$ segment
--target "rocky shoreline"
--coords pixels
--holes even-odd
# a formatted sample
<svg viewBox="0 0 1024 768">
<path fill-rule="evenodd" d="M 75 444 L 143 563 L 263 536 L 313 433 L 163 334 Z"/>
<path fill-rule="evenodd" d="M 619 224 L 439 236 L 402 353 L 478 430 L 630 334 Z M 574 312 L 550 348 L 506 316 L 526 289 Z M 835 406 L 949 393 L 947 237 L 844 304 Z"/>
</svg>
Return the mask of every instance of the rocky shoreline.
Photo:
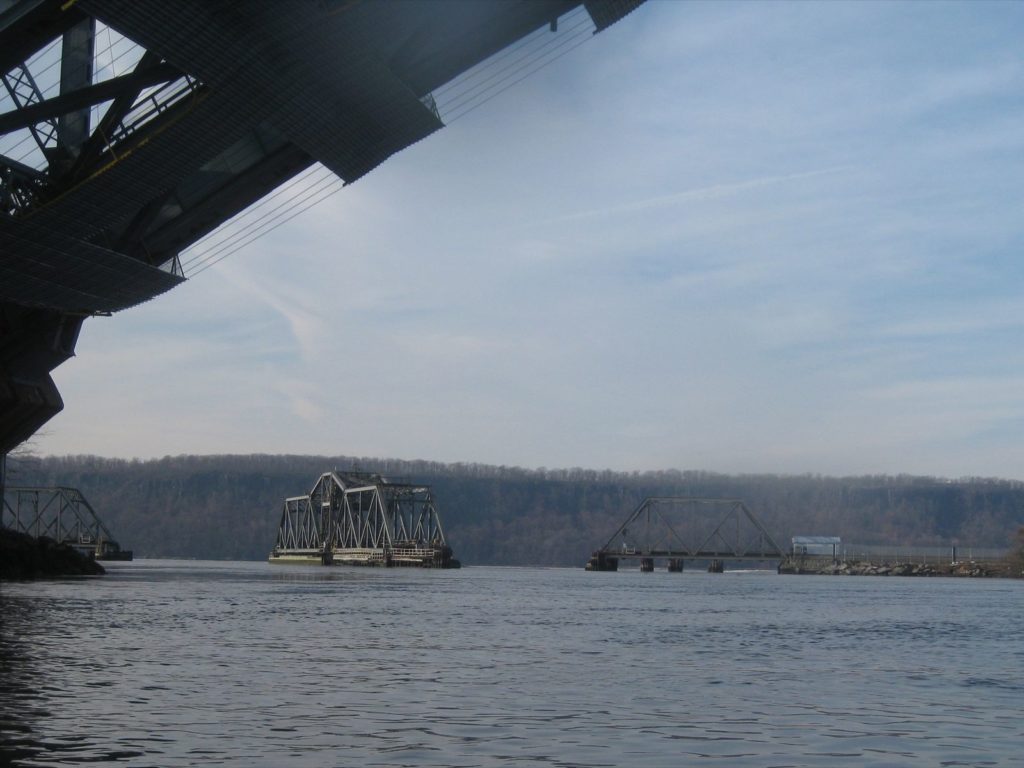
<svg viewBox="0 0 1024 768">
<path fill-rule="evenodd" d="M 36 538 L 4 528 L 0 528 L 0 581 L 23 580 L 69 576 L 84 576 L 101 575 L 107 572 L 100 564 L 69 546 L 45 537 Z"/>
<path fill-rule="evenodd" d="M 985 578 L 1019 578 L 1023 575 L 1015 570 L 1009 561 L 980 563 L 976 562 L 938 563 L 876 563 L 860 561 L 839 562 L 830 560 L 795 560 L 791 559 L 783 562 L 779 567 L 779 574 L 820 575 L 950 577 Z"/>
</svg>

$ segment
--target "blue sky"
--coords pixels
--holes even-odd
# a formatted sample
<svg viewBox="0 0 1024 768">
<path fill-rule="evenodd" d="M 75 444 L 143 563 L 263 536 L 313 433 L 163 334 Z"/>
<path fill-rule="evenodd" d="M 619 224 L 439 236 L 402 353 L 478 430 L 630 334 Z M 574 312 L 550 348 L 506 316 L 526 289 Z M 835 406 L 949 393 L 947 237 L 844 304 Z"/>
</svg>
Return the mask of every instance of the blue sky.
<svg viewBox="0 0 1024 768">
<path fill-rule="evenodd" d="M 1024 478 L 1024 61 L 1024 3 L 687 3 L 654 1 L 597 37 L 166 296 L 125 313 L 86 322 L 75 358 L 54 373 L 67 405 L 36 442 L 39 452 L 149 457 L 183 453 L 295 453 L 401 457 L 527 466 L 845 474 L 887 473 Z"/>
</svg>

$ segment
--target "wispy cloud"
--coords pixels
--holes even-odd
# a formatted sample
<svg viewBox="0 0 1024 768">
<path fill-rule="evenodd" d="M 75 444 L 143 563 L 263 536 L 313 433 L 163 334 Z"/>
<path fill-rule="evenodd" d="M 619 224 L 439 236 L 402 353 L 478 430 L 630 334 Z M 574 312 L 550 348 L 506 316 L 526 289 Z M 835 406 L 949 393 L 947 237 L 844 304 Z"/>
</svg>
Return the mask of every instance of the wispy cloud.
<svg viewBox="0 0 1024 768">
<path fill-rule="evenodd" d="M 874 471 L 1017 476 L 1024 465 L 1024 360 L 1015 350 L 1024 315 L 1020 244 L 1024 242 L 1019 53 L 1024 4 L 853 4 L 651 3 L 524 85 L 398 156 L 344 191 L 156 302 L 85 326 L 77 358 L 56 371 L 68 407 L 40 448 L 134 455 L 239 450 L 374 454 L 529 465 L 852 473 Z"/>
<path fill-rule="evenodd" d="M 930 313 L 925 317 L 903 321 L 883 326 L 878 330 L 881 337 L 901 338 L 947 338 L 955 336 L 982 334 L 1024 328 L 1024 301 L 1003 302 L 986 299 L 962 308 L 944 308 L 940 317 Z"/>
<path fill-rule="evenodd" d="M 609 217 L 640 212 L 648 209 L 674 206 L 687 202 L 713 200 L 744 193 L 748 191 L 792 182 L 841 173 L 851 169 L 847 166 L 829 168 L 779 175 L 774 175 L 689 189 L 680 192 L 650 197 L 622 204 L 566 214 L 550 220 L 552 222 L 569 222 L 600 217 Z"/>
<path fill-rule="evenodd" d="M 227 280 L 239 291 L 255 300 L 258 304 L 271 310 L 285 321 L 305 360 L 313 360 L 323 349 L 325 340 L 329 335 L 329 328 L 324 314 L 321 308 L 309 302 L 304 292 L 294 286 L 279 282 L 272 286 L 265 284 L 250 270 L 236 262 L 225 266 L 223 271 Z M 260 310 L 250 307 L 250 313 L 258 314 Z"/>
</svg>

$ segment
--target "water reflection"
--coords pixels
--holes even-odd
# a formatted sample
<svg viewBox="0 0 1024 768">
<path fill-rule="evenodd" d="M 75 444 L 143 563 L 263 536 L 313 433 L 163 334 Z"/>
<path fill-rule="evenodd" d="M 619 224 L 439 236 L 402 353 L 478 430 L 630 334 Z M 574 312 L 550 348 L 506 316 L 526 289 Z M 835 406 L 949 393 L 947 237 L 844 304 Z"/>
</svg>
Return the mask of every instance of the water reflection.
<svg viewBox="0 0 1024 768">
<path fill-rule="evenodd" d="M 31 759 L 42 751 L 42 745 L 35 735 L 32 723 L 47 716 L 40 689 L 47 683 L 29 649 L 31 633 L 26 631 L 32 627 L 38 613 L 28 599 L 7 597 L 0 591 L 0 616 L 2 620 L 0 635 L 0 764 L 6 765 Z"/>
<path fill-rule="evenodd" d="M 143 755 L 144 751 L 117 742 L 110 724 L 126 716 L 124 696 L 104 694 L 104 689 L 111 689 L 125 666 L 119 658 L 127 648 L 116 641 L 122 626 L 118 607 L 96 597 L 95 586 L 82 579 L 24 584 L 5 584 L 0 597 L 2 628 L 0 635 L 0 765 L 24 767 L 57 764 L 105 763 Z"/>
<path fill-rule="evenodd" d="M 353 570 L 333 567 L 316 566 L 275 565 L 270 567 L 273 581 L 285 583 L 292 582 L 299 583 L 353 581 Z"/>
</svg>

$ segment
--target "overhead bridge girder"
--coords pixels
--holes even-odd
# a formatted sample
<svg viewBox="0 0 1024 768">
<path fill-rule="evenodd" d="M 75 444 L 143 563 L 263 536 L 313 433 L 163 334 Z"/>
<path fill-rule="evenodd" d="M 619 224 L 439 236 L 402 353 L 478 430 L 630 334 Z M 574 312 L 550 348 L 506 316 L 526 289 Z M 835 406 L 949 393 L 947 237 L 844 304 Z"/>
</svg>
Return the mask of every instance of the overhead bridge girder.
<svg viewBox="0 0 1024 768">
<path fill-rule="evenodd" d="M 42 349 L 42 342 L 3 318 L 29 313 L 47 324 L 120 311 L 156 297 L 184 281 L 180 253 L 317 162 L 348 184 L 444 125 L 431 93 L 541 29 L 556 29 L 558 18 L 583 7 L 597 32 L 620 19 L 644 0 L 391 0 L 387 2 L 239 0 L 0 0 L 0 454 L 12 449 L 63 407 L 48 373 L 9 350 L 27 339 Z"/>
</svg>

